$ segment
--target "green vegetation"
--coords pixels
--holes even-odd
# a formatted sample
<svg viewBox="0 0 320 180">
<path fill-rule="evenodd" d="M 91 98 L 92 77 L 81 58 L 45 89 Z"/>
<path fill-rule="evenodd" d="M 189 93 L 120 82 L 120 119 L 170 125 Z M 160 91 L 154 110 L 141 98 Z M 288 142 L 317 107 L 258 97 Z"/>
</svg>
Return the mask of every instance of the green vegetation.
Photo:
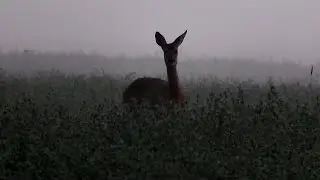
<svg viewBox="0 0 320 180">
<path fill-rule="evenodd" d="M 3 73 L 0 79 L 0 123 L 1 137 L 0 160 L 0 179 L 151 179 L 273 179 L 320 179 L 320 99 L 319 101 L 320 89 L 316 84 L 311 87 L 295 84 L 280 84 L 274 85 L 270 82 L 263 85 L 258 85 L 248 81 L 236 83 L 211 79 L 188 80 L 184 84 L 190 98 L 190 104 L 184 109 L 169 109 L 157 112 L 145 106 L 131 112 L 121 104 L 121 93 L 131 80 L 112 77 L 107 75 L 86 77 L 81 75 L 69 76 L 59 73 L 43 73 L 33 77 L 7 75 Z"/>
</svg>

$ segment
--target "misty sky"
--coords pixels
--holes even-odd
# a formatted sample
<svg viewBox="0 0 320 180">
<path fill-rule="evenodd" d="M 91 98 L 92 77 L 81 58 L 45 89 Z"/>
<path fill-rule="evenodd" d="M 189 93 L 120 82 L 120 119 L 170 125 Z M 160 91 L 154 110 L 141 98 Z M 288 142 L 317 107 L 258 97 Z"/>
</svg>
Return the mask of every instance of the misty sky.
<svg viewBox="0 0 320 180">
<path fill-rule="evenodd" d="M 188 33 L 180 49 L 181 57 L 193 55 L 205 55 L 229 57 L 248 57 L 267 58 L 271 56 L 278 58 L 301 59 L 307 61 L 320 58 L 320 0 L 246 0 L 231 1 L 213 0 L 89 0 L 0 0 L 0 46 L 1 50 L 16 49 L 22 49 L 76 51 L 81 49 L 87 51 L 93 51 L 111 55 L 119 54 L 136 55 L 150 55 L 161 52 L 160 48 L 155 44 L 154 32 L 159 30 L 170 43 L 187 29 Z"/>
</svg>

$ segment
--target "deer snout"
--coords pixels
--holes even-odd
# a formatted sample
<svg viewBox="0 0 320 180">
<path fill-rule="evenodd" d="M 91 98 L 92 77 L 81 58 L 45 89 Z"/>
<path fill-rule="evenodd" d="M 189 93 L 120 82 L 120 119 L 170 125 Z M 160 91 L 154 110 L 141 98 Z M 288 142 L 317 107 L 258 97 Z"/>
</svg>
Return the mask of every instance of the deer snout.
<svg viewBox="0 0 320 180">
<path fill-rule="evenodd" d="M 169 58 L 166 62 L 166 64 L 170 66 L 175 65 L 176 65 L 176 60 L 170 59 Z"/>
</svg>

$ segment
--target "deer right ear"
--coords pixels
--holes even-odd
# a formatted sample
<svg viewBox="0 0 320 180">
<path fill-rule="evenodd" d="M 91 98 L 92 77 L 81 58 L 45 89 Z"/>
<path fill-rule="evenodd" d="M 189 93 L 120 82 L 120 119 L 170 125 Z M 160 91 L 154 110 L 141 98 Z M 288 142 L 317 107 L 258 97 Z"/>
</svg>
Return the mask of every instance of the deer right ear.
<svg viewBox="0 0 320 180">
<path fill-rule="evenodd" d="M 156 32 L 155 35 L 156 43 L 161 47 L 167 44 L 167 43 L 164 37 L 158 32 Z"/>
<path fill-rule="evenodd" d="M 187 29 L 184 33 L 177 38 L 175 40 L 172 44 L 176 47 L 180 46 L 184 39 L 186 35 L 187 31 Z"/>
</svg>

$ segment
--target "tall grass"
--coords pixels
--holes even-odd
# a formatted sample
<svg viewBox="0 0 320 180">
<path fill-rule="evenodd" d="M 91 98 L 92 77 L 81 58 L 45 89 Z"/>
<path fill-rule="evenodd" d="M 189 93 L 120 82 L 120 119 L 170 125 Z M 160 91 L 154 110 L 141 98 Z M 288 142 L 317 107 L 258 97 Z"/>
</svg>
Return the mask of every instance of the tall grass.
<svg viewBox="0 0 320 180">
<path fill-rule="evenodd" d="M 1 100 L 0 105 L 0 127 L 1 137 L 0 160 L 0 179 L 145 179 L 313 179 L 320 179 L 320 160 L 319 87 L 314 84 L 311 88 L 297 84 L 275 84 L 271 81 L 261 86 L 250 81 L 242 82 L 227 82 L 210 79 L 189 80 L 185 82 L 186 91 L 190 97 L 189 105 L 182 109 L 171 109 L 164 111 L 155 111 L 146 106 L 138 108 L 133 112 L 129 112 L 121 103 L 122 92 L 131 79 L 117 78 L 106 75 L 100 76 L 67 76 L 61 73 L 50 73 L 32 77 L 7 75 L 3 72 L 0 79 Z"/>
</svg>

